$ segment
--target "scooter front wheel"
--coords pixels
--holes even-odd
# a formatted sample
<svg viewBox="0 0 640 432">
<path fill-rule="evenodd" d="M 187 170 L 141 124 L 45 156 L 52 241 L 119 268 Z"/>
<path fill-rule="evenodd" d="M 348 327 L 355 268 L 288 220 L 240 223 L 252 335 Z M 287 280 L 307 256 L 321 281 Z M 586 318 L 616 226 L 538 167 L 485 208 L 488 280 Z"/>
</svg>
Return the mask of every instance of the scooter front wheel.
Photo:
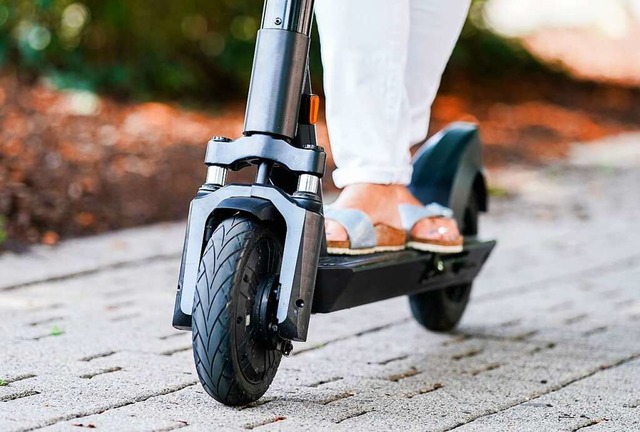
<svg viewBox="0 0 640 432">
<path fill-rule="evenodd" d="M 283 247 L 279 237 L 269 225 L 241 215 L 237 215 L 223 221 L 217 226 L 207 244 L 201 260 L 195 294 L 192 321 L 193 354 L 199 379 L 207 393 L 221 403 L 233 406 L 244 405 L 260 398 L 268 389 L 277 371 L 282 355 L 273 336 L 273 329 L 276 322 L 276 292 Z"/>
</svg>

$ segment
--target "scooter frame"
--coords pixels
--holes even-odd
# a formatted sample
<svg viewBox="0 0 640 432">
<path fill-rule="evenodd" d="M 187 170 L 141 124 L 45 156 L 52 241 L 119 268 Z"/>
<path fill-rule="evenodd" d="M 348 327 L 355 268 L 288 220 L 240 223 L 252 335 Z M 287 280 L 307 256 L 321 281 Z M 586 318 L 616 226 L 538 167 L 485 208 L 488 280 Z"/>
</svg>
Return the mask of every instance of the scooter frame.
<svg viewBox="0 0 640 432">
<path fill-rule="evenodd" d="M 280 227 L 285 239 L 283 257 L 278 282 L 277 319 L 277 335 L 285 340 L 306 341 L 311 312 L 328 312 L 384 299 L 472 281 L 479 271 L 495 243 L 466 240 L 464 253 L 449 257 L 411 251 L 391 254 L 378 254 L 354 259 L 327 256 L 325 242 L 321 179 L 324 175 L 326 154 L 317 144 L 315 126 L 307 117 L 312 96 L 308 59 L 314 0 L 266 0 L 260 29 L 258 33 L 244 126 L 243 136 L 235 141 L 215 136 L 208 144 L 206 155 L 207 179 L 191 203 L 179 276 L 173 324 L 177 329 L 191 329 L 191 317 L 198 270 L 205 245 L 217 223 L 238 212 L 247 214 Z M 458 125 L 425 147 L 417 161 L 426 170 L 415 170 L 414 179 L 422 184 L 431 184 L 430 188 L 419 188 L 413 191 L 424 203 L 436 201 L 453 208 L 458 219 L 462 218 L 471 191 L 480 197 L 480 210 L 487 210 L 486 189 L 480 158 L 480 146 L 474 126 Z M 258 167 L 255 184 L 225 184 L 228 170 L 236 171 L 252 165 Z M 411 277 L 409 283 L 392 288 L 394 277 Z M 446 149 L 438 143 L 447 138 L 450 142 Z M 362 295 L 365 284 L 372 294 Z M 376 280 L 375 274 L 388 276 Z"/>
</svg>

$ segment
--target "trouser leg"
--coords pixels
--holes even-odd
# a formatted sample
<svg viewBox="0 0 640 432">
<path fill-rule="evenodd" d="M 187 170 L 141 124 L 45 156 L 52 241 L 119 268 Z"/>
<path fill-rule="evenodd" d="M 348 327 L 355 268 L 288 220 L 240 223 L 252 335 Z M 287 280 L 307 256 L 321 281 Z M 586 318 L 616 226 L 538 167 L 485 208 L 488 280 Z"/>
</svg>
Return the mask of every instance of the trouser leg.
<svg viewBox="0 0 640 432">
<path fill-rule="evenodd" d="M 339 188 L 353 183 L 408 184 L 411 177 L 410 146 L 416 142 L 415 137 L 428 127 L 428 112 L 439 83 L 441 75 L 460 30 L 470 0 L 316 0 L 316 13 L 322 46 L 322 56 L 325 76 L 326 112 L 333 155 L 338 168 L 334 173 L 334 181 Z"/>
<path fill-rule="evenodd" d="M 457 41 L 469 10 L 470 0 L 410 0 L 410 36 L 405 78 L 411 123 L 410 144 L 414 145 L 426 139 L 429 125 L 430 109 L 439 88 L 441 77 Z"/>
</svg>

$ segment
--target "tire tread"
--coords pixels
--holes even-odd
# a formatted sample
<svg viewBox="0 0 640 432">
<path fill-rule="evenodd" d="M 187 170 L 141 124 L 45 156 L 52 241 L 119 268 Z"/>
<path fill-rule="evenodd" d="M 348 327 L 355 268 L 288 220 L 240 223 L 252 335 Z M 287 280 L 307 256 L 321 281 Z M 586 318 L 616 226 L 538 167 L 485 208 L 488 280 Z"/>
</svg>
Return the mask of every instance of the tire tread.
<svg viewBox="0 0 640 432">
<path fill-rule="evenodd" d="M 279 358 L 271 364 L 273 371 L 265 374 L 264 390 L 256 392 L 243 386 L 233 359 L 232 327 L 230 314 L 235 314 L 231 305 L 237 269 L 247 251 L 247 245 L 264 227 L 252 219 L 239 215 L 223 221 L 217 226 L 208 242 L 202 257 L 195 293 L 192 321 L 192 338 L 194 359 L 198 376 L 206 392 L 215 399 L 227 405 L 243 405 L 258 399 L 265 392 L 272 380 L 279 362 Z"/>
</svg>

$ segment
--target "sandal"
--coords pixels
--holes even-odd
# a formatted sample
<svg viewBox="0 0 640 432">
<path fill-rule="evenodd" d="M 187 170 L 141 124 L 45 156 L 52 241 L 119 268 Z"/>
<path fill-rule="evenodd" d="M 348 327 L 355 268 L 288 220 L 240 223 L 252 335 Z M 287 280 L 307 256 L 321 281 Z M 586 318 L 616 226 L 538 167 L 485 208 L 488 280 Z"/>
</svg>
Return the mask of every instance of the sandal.
<svg viewBox="0 0 640 432">
<path fill-rule="evenodd" d="M 340 209 L 327 206 L 325 208 L 325 219 L 329 219 L 337 222 L 344 227 L 348 235 L 348 240 L 344 241 L 327 241 L 327 250 L 329 254 L 338 255 L 361 255 L 379 252 L 399 251 L 405 249 L 406 238 L 406 234 L 403 229 L 399 229 L 383 224 L 373 224 L 368 216 L 362 211 L 355 209 Z"/>
<path fill-rule="evenodd" d="M 452 210 L 437 203 L 433 203 L 423 207 L 403 204 L 398 207 L 403 227 L 406 231 L 409 239 L 407 243 L 407 248 L 436 253 L 458 253 L 463 251 L 463 236 L 458 233 L 455 233 L 445 226 L 441 226 L 429 232 L 427 237 L 416 237 L 411 234 L 413 229 L 418 222 L 426 218 L 445 218 L 450 219 L 454 216 Z"/>
</svg>

